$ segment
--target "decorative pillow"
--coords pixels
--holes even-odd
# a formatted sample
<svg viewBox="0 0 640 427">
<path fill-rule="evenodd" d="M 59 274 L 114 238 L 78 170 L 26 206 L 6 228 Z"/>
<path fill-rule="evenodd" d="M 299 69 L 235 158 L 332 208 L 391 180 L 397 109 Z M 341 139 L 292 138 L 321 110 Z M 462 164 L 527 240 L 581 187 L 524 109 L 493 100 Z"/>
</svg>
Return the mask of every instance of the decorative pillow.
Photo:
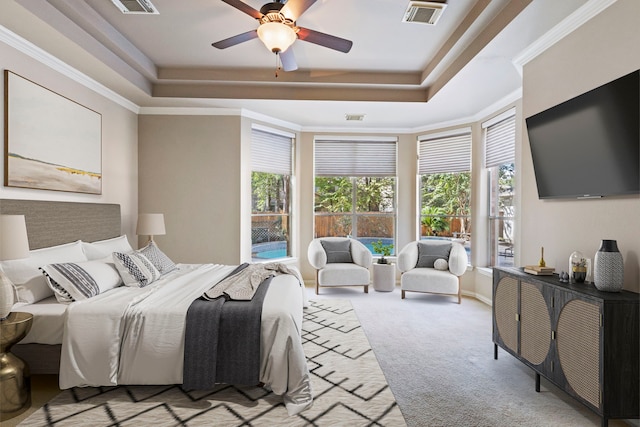
<svg viewBox="0 0 640 427">
<path fill-rule="evenodd" d="M 160 278 L 161 274 L 151 262 L 151 261 L 142 254 L 137 252 L 127 253 L 114 252 L 113 257 L 114 263 L 126 286 L 133 286 L 144 287 Z"/>
<path fill-rule="evenodd" d="M 122 280 L 118 272 L 113 264 L 96 261 L 84 261 L 86 262 L 49 264 L 40 268 L 46 277 L 48 284 L 53 291 L 58 301 L 62 303 L 85 300 L 94 296 L 122 285 Z"/>
<path fill-rule="evenodd" d="M 137 251 L 145 256 L 156 268 L 162 275 L 169 273 L 177 268 L 174 262 L 165 254 L 158 248 L 154 241 L 150 241 L 148 245 L 142 248 Z"/>
<path fill-rule="evenodd" d="M 448 263 L 449 256 L 451 249 L 451 242 L 447 241 L 441 242 L 418 242 L 418 259 L 416 265 L 417 268 L 434 268 L 434 262 L 438 259 L 445 259 Z"/>
<path fill-rule="evenodd" d="M 28 258 L 16 260 L 2 261 L 0 265 L 10 281 L 14 283 L 16 291 L 16 302 L 33 303 L 54 295 L 39 267 L 53 263 L 76 262 L 88 261 L 82 249 L 81 242 L 77 241 L 71 243 L 44 248 L 30 251 Z"/>
<path fill-rule="evenodd" d="M 82 248 L 88 260 L 95 260 L 107 257 L 111 258 L 112 252 L 120 252 L 125 253 L 134 252 L 128 240 L 126 235 L 121 235 L 121 236 L 114 238 L 97 241 L 89 243 L 87 242 L 82 242 Z"/>
<path fill-rule="evenodd" d="M 439 258 L 434 261 L 434 268 L 437 270 L 445 271 L 449 269 L 448 261 L 442 258 Z"/>
<path fill-rule="evenodd" d="M 322 240 L 321 243 L 326 253 L 327 257 L 327 263 L 353 263 L 350 249 L 351 243 L 349 240 L 340 241 L 336 241 Z"/>
</svg>

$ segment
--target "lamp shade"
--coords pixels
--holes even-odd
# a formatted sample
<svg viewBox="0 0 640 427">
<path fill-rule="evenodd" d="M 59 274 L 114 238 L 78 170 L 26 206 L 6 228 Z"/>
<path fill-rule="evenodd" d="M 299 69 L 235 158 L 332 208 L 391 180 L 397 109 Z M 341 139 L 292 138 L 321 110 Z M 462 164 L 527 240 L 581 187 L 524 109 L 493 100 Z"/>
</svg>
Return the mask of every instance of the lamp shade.
<svg viewBox="0 0 640 427">
<path fill-rule="evenodd" d="M 9 260 L 20 259 L 29 257 L 29 245 L 25 219 L 25 215 L 0 215 L 0 260 Z"/>
<path fill-rule="evenodd" d="M 287 50 L 297 38 L 296 32 L 291 27 L 279 22 L 267 22 L 259 26 L 257 30 L 258 36 L 269 50 L 275 53 L 281 53 Z"/>
<path fill-rule="evenodd" d="M 137 228 L 136 235 L 146 235 L 151 236 L 158 235 L 162 235 L 166 234 L 164 220 L 164 215 L 156 213 L 151 213 L 147 214 L 139 214 L 138 217 Z"/>
</svg>

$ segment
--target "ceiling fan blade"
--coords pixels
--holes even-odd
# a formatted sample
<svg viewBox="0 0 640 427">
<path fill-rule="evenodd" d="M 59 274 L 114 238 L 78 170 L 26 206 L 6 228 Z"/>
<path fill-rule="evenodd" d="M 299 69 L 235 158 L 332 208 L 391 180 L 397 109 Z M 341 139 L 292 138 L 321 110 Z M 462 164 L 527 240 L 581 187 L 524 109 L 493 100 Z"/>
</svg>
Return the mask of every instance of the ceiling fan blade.
<svg viewBox="0 0 640 427">
<path fill-rule="evenodd" d="M 262 18 L 263 14 L 259 11 L 239 0 L 221 0 L 224 2 L 251 16 L 256 19 Z"/>
<path fill-rule="evenodd" d="M 252 30 L 214 43 L 211 45 L 219 49 L 223 49 L 234 46 L 241 43 L 251 40 L 258 37 L 257 30 Z"/>
<path fill-rule="evenodd" d="M 353 43 L 352 41 L 341 38 L 310 29 L 299 27 L 298 38 L 305 41 L 323 46 L 332 49 L 346 53 L 350 51 Z"/>
<path fill-rule="evenodd" d="M 283 52 L 279 54 L 282 64 L 284 71 L 294 71 L 298 69 L 298 67 L 293 52 L 294 51 L 290 48 Z"/>
<path fill-rule="evenodd" d="M 295 21 L 310 7 L 317 1 L 315 0 L 288 0 L 284 6 L 282 7 L 281 11 L 286 17 Z"/>
</svg>

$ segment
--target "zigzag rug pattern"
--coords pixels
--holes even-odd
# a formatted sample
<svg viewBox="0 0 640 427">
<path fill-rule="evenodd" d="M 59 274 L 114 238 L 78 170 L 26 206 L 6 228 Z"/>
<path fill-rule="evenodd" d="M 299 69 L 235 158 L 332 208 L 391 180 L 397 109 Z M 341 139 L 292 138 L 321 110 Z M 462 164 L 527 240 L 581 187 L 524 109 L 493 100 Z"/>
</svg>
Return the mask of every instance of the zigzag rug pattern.
<svg viewBox="0 0 640 427">
<path fill-rule="evenodd" d="M 185 392 L 178 386 L 130 386 L 87 388 L 74 388 L 63 392 L 20 424 L 25 427 L 40 426 L 168 426 L 365 426 L 406 426 L 405 422 L 350 302 L 346 300 L 311 301 L 309 308 L 305 308 L 302 335 L 304 348 L 312 378 L 314 401 L 313 407 L 295 416 L 288 415 L 280 397 L 260 387 L 240 387 L 221 385 L 211 390 L 192 392 Z"/>
</svg>

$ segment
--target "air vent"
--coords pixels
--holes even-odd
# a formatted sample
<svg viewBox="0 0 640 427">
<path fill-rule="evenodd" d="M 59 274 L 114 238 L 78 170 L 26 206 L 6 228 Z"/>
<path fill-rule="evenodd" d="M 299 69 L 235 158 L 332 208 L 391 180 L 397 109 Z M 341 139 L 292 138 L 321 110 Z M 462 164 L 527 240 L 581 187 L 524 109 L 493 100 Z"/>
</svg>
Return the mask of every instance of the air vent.
<svg viewBox="0 0 640 427">
<path fill-rule="evenodd" d="M 441 3 L 418 1 L 411 1 L 403 18 L 403 22 L 411 22 L 435 25 L 439 19 L 447 4 Z"/>
<path fill-rule="evenodd" d="M 364 119 L 365 114 L 345 114 L 345 119 L 348 121 L 363 121 Z"/>
<path fill-rule="evenodd" d="M 114 5 L 123 13 L 128 14 L 157 14 L 159 13 L 155 6 L 148 0 L 111 0 Z"/>
</svg>

